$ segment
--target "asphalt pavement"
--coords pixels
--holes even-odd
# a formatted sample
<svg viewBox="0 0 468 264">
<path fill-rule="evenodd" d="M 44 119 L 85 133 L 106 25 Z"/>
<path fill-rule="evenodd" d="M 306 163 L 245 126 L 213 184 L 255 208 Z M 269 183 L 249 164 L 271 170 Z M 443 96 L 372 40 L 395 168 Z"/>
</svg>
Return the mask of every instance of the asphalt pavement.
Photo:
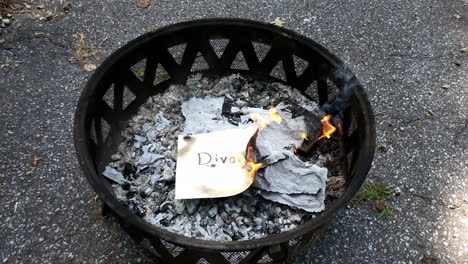
<svg viewBox="0 0 468 264">
<path fill-rule="evenodd" d="M 84 64 L 99 64 L 109 55 L 127 42 L 144 33 L 172 23 L 207 17 L 237 17 L 269 22 L 278 18 L 284 22 L 284 26 L 314 39 L 342 59 L 355 73 L 367 91 L 376 116 L 377 126 L 377 148 L 373 165 L 366 183 L 382 182 L 402 193 L 388 202 L 396 216 L 389 222 L 378 218 L 369 201 L 354 208 L 343 208 L 321 239 L 292 263 L 419 263 L 433 259 L 440 263 L 468 263 L 468 50 L 468 1 L 405 0 L 271 1 L 260 0 L 232 1 L 183 1 L 165 0 L 151 1 L 148 8 L 138 8 L 135 1 L 71 1 L 70 10 L 63 10 L 64 1 L 36 1 L 28 8 L 12 11 L 11 23 L 0 30 L 0 263 L 152 263 L 157 261 L 134 243 L 119 227 L 113 219 L 103 218 L 99 215 L 100 202 L 80 172 L 72 142 L 73 116 L 80 93 L 91 73 L 83 69 Z M 74 57 L 79 32 L 84 34 L 86 44 L 101 52 L 81 62 Z"/>
</svg>

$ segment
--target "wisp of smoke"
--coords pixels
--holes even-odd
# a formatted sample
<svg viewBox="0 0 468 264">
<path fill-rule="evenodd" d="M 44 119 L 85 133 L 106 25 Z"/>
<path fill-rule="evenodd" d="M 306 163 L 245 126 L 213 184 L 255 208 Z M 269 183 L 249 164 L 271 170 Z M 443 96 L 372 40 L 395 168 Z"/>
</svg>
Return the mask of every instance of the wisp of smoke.
<svg viewBox="0 0 468 264">
<path fill-rule="evenodd" d="M 355 88 L 358 84 L 357 78 L 352 74 L 350 70 L 343 66 L 340 67 L 334 72 L 332 77 L 338 82 L 336 83 L 342 84 L 343 89 L 333 98 L 331 102 L 326 103 L 322 105 L 321 110 L 325 112 L 328 115 L 335 115 L 340 112 L 349 107 L 351 104 L 352 97 L 354 93 Z"/>
</svg>

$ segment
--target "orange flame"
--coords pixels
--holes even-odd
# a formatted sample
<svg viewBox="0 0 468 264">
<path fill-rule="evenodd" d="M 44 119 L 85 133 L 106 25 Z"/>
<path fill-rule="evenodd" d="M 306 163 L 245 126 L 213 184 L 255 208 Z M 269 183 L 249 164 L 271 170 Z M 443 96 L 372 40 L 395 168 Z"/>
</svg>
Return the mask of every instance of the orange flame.
<svg viewBox="0 0 468 264">
<path fill-rule="evenodd" d="M 260 130 L 261 130 L 267 126 L 268 126 L 271 121 L 275 121 L 278 124 L 282 123 L 281 122 L 281 118 L 279 114 L 277 112 L 275 107 L 273 105 L 269 110 L 269 116 L 267 117 L 262 116 L 258 113 L 250 113 L 250 117 L 253 121 L 254 123 L 258 123 Z"/>
<path fill-rule="evenodd" d="M 278 124 L 280 124 L 282 120 L 278 113 L 277 112 L 275 107 L 273 105 L 269 110 L 270 118 Z"/>
<path fill-rule="evenodd" d="M 256 113 L 250 113 L 249 115 L 251 119 L 252 119 L 254 123 L 258 123 L 260 129 L 262 129 L 266 127 L 269 123 L 269 121 L 268 119 L 261 116 L 260 114 Z"/>
<path fill-rule="evenodd" d="M 250 178 L 251 182 L 253 182 L 256 174 L 263 164 L 255 162 L 255 155 L 253 147 L 249 146 L 247 149 L 247 152 L 245 156 L 241 155 L 242 154 L 237 154 L 237 159 L 240 163 L 243 168 L 247 171 Z M 259 127 L 259 131 L 260 131 L 267 126 L 273 121 L 277 123 L 277 124 L 281 124 L 282 119 L 273 105 L 269 110 L 269 116 L 263 116 L 258 113 L 251 113 L 249 114 L 254 123 L 257 123 Z"/>
<path fill-rule="evenodd" d="M 301 137 L 305 140 L 309 140 L 308 135 L 307 137 L 307 133 L 303 132 L 301 135 Z"/>
<path fill-rule="evenodd" d="M 316 140 L 320 140 L 322 138 L 327 137 L 325 138 L 330 138 L 332 133 L 333 134 L 336 130 L 336 127 L 335 127 L 328 122 L 332 116 L 330 115 L 326 115 L 321 121 L 323 127 L 322 131 L 322 135 Z"/>
<path fill-rule="evenodd" d="M 250 179 L 252 183 L 254 179 L 257 172 L 263 164 L 261 163 L 255 163 L 255 154 L 252 146 L 247 147 L 247 153 L 244 158 L 244 156 L 238 153 L 237 155 L 237 159 L 240 163 L 243 168 L 247 171 L 250 178 Z"/>
</svg>

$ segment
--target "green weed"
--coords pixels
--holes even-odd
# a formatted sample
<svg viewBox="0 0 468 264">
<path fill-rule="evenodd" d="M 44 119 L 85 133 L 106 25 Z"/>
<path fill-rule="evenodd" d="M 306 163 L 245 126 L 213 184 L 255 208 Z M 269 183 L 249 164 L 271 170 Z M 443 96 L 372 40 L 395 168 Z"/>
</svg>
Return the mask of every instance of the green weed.
<svg viewBox="0 0 468 264">
<path fill-rule="evenodd" d="M 360 203 L 367 200 L 373 200 L 374 204 L 374 209 L 378 214 L 377 218 L 379 219 L 383 217 L 388 221 L 391 221 L 396 215 L 391 211 L 395 208 L 388 205 L 385 201 L 391 199 L 393 195 L 394 191 L 392 189 L 381 183 L 372 183 L 367 186 L 354 197 L 350 202 L 350 206 L 355 207 Z M 381 200 L 381 204 L 375 202 Z M 377 204 L 380 206 L 375 206 Z"/>
<path fill-rule="evenodd" d="M 88 52 L 88 54 L 92 52 L 93 48 L 93 47 L 88 45 L 84 45 L 81 47 L 87 54 Z"/>
</svg>

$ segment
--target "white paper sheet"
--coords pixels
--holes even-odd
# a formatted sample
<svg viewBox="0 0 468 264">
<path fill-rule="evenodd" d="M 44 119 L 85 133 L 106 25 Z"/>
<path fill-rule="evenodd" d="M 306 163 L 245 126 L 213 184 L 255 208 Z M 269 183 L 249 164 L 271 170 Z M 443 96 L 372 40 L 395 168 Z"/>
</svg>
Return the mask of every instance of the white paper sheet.
<svg viewBox="0 0 468 264">
<path fill-rule="evenodd" d="M 237 158 L 237 154 L 245 156 L 245 152 L 249 141 L 257 130 L 256 126 L 240 129 L 232 129 L 203 134 L 193 135 L 189 137 L 179 136 L 178 141 L 177 163 L 175 185 L 175 199 L 181 199 L 210 198 L 232 196 L 244 191 L 252 184 L 252 180 Z"/>
</svg>

